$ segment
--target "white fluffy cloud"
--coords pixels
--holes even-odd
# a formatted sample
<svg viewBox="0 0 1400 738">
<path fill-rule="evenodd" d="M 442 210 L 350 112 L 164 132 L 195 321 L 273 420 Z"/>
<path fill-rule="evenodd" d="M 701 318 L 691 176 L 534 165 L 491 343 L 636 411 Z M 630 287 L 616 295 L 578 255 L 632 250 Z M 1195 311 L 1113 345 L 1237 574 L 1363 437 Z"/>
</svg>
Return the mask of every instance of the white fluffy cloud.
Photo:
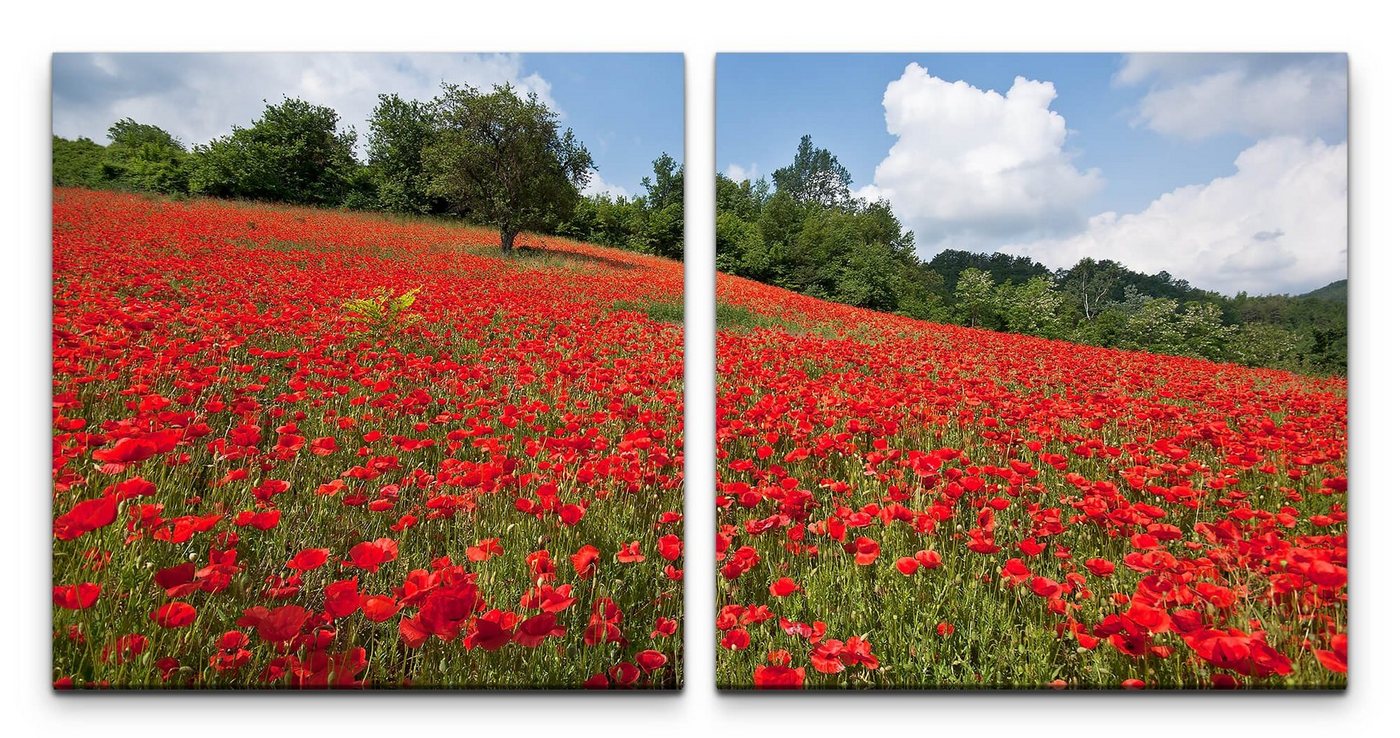
<svg viewBox="0 0 1400 738">
<path fill-rule="evenodd" d="M 1347 58 L 1340 54 L 1308 55 L 1292 54 L 1130 54 L 1115 80 L 1122 85 L 1150 85 L 1137 109 L 1137 122 L 1161 133 L 1195 140 L 1222 133 L 1236 133 L 1257 138 L 1279 135 L 1339 137 L 1345 134 L 1347 105 Z"/>
<path fill-rule="evenodd" d="M 629 191 L 621 186 L 606 182 L 596 169 L 590 171 L 590 178 L 581 191 L 583 195 L 590 196 L 602 194 L 611 197 L 630 197 Z"/>
<path fill-rule="evenodd" d="M 754 181 L 758 179 L 757 163 L 752 163 L 746 167 L 736 163 L 730 163 L 725 169 L 724 174 L 727 178 L 736 182 L 742 182 L 746 180 Z"/>
<path fill-rule="evenodd" d="M 559 108 L 550 96 L 550 84 L 537 74 L 525 72 L 520 56 L 507 54 L 250 53 L 217 53 L 209 54 L 59 54 L 54 57 L 53 133 L 67 137 L 86 136 L 103 143 L 108 125 L 125 116 L 165 128 L 187 144 L 200 144 L 227 133 L 233 125 L 245 126 L 262 115 L 264 101 L 275 102 L 285 95 L 332 107 L 340 113 L 342 126 L 355 128 L 362 136 L 369 130 L 366 122 L 381 92 L 394 92 L 406 98 L 425 100 L 437 95 L 443 82 L 485 87 L 506 82 L 537 95 L 554 110 Z"/>
<path fill-rule="evenodd" d="M 1256 143 L 1236 157 L 1236 172 L 1203 185 L 1192 185 L 1164 194 L 1138 214 L 1103 213 L 1090 219 L 1086 230 L 1076 236 L 1032 241 L 1002 248 L 1005 252 L 1029 256 L 1053 267 L 1067 267 L 1083 257 L 1114 259 L 1135 270 L 1152 273 L 1164 270 L 1197 286 L 1230 294 L 1242 290 L 1254 293 L 1307 291 L 1347 276 L 1347 145 L 1293 137 L 1275 137 Z"/>
<path fill-rule="evenodd" d="M 981 90 L 961 81 L 950 82 L 931 75 L 920 64 L 909 64 L 900 78 L 889 84 L 883 98 L 887 130 L 898 139 L 875 171 L 873 184 L 855 193 L 863 199 L 887 198 L 898 216 L 915 232 L 922 253 L 929 255 L 945 248 L 986 248 L 1006 240 L 1062 233 L 1082 223 L 1081 205 L 1101 186 L 1099 172 L 1078 170 L 1065 147 L 1068 133 L 1064 119 L 1049 107 L 1056 94 L 1054 84 L 1017 77 L 1006 94 Z"/>
</svg>

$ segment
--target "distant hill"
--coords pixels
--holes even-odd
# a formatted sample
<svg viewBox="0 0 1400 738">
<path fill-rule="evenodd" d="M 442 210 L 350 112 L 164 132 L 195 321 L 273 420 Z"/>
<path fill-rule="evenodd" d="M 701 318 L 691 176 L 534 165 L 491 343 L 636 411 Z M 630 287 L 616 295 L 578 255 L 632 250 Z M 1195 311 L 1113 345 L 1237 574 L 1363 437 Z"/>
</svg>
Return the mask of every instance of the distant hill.
<svg viewBox="0 0 1400 738">
<path fill-rule="evenodd" d="M 1328 301 L 1346 303 L 1348 296 L 1347 279 L 1340 279 L 1325 286 L 1299 296 L 1303 298 L 1313 298 Z"/>
<path fill-rule="evenodd" d="M 936 272 L 950 289 L 955 285 L 959 276 L 965 269 L 975 268 L 989 273 L 997 283 L 1008 281 L 1019 284 L 1036 277 L 1052 278 L 1054 274 L 1048 267 L 1025 256 L 1014 256 L 1000 252 L 986 253 L 949 249 L 941 252 L 923 264 L 924 269 Z"/>
<path fill-rule="evenodd" d="M 997 253 L 990 254 L 947 249 L 918 266 L 925 272 L 938 275 L 932 288 L 956 316 L 959 303 L 956 287 L 961 272 L 971 267 L 986 272 L 996 285 L 1020 286 L 1035 278 L 1047 278 L 1053 287 L 1087 313 L 1092 306 L 1097 313 L 1115 305 L 1120 309 L 1144 298 L 1163 298 L 1185 303 L 1211 304 L 1218 309 L 1218 319 L 1224 327 L 1256 339 L 1257 346 L 1287 347 L 1290 358 L 1246 359 L 1260 365 L 1334 375 L 1346 374 L 1347 281 L 1342 279 L 1305 294 L 1227 295 L 1197 287 L 1166 272 L 1151 274 L 1134 271 L 1113 260 L 1084 260 L 1071 268 L 1054 270 L 1030 258 Z M 1073 315 L 1063 314 L 1072 323 L 1067 335 L 1079 340 L 1106 345 L 1116 345 L 1113 338 L 1094 337 L 1093 328 L 1083 326 L 1077 307 Z M 1087 305 L 1086 290 L 1094 302 Z"/>
</svg>

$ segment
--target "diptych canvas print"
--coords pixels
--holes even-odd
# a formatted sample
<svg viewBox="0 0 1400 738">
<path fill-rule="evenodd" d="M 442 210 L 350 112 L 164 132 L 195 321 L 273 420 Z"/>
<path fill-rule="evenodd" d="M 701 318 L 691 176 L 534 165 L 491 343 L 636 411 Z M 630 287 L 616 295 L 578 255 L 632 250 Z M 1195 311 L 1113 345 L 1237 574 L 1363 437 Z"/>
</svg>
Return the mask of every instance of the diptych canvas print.
<svg viewBox="0 0 1400 738">
<path fill-rule="evenodd" d="M 719 54 L 716 63 L 715 266 L 715 460 L 688 492 L 714 500 L 715 608 L 690 624 L 712 638 L 720 690 L 1330 690 L 1346 688 L 1348 623 L 1347 56 L 1339 54 L 927 54 Z M 69 54 L 53 56 L 52 679 L 55 689 L 680 689 L 684 666 L 684 58 L 679 54 Z"/>
<path fill-rule="evenodd" d="M 1346 58 L 1340 55 L 721 55 L 717 63 L 717 225 L 718 685 L 734 689 L 1331 689 L 1345 686 L 1347 649 Z"/>
<path fill-rule="evenodd" d="M 53 342 L 53 675 L 55 687 L 182 689 L 417 688 L 678 688 L 681 680 L 682 354 L 681 165 L 682 59 L 677 55 L 56 55 L 54 59 Z"/>
</svg>

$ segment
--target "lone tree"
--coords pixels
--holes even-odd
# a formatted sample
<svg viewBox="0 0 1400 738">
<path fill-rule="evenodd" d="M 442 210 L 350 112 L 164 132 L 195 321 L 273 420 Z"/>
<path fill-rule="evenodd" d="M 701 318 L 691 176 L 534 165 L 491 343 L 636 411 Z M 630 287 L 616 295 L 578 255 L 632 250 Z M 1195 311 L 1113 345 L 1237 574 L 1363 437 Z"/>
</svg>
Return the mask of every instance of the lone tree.
<svg viewBox="0 0 1400 738">
<path fill-rule="evenodd" d="M 567 128 L 561 135 L 557 115 L 532 93 L 522 99 L 510 85 L 495 86 L 489 94 L 468 86 L 448 85 L 433 103 L 436 130 L 431 143 L 423 151 L 423 161 L 430 178 L 428 192 L 444 198 L 452 209 L 499 228 L 502 252 L 512 254 L 516 237 L 524 230 L 546 230 L 571 215 L 593 167 L 592 157 Z"/>
<path fill-rule="evenodd" d="M 772 175 L 777 191 L 786 192 L 802 205 L 814 205 L 824 208 L 844 207 L 850 204 L 852 179 L 849 173 L 828 149 L 814 147 L 811 135 L 803 135 L 792 164 L 774 171 Z"/>
</svg>

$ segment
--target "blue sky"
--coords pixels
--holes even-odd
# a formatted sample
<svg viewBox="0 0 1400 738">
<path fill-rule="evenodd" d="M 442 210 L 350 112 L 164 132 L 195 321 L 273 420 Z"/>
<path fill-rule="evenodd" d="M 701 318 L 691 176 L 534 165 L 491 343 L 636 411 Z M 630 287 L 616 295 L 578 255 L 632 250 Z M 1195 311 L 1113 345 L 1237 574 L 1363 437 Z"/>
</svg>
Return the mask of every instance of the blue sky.
<svg viewBox="0 0 1400 738">
<path fill-rule="evenodd" d="M 683 161 L 684 127 L 684 62 L 681 54 L 510 54 L 251 53 L 245 54 L 55 54 L 53 62 L 53 133 L 66 137 L 85 136 L 103 143 L 108 125 L 125 116 L 168 129 L 187 144 L 204 143 L 260 116 L 264 101 L 292 95 L 337 109 L 344 125 L 355 127 L 362 142 L 368 130 L 366 120 L 380 92 L 396 92 L 405 98 L 430 99 L 443 81 L 485 86 L 506 81 L 538 94 L 550 104 L 592 153 L 600 175 L 591 186 L 604 191 L 639 194 L 641 178 L 651 173 L 650 162 L 663 151 Z"/>
<path fill-rule="evenodd" d="M 1145 271 L 1165 270 L 1223 291 L 1303 291 L 1345 275 L 1346 57 L 1339 55 L 893 54 L 720 54 L 717 60 L 717 166 L 720 172 L 764 176 L 790 162 L 800 136 L 809 132 L 818 146 L 830 149 L 851 172 L 855 191 L 890 200 L 928 257 L 945 248 L 1024 253 L 1058 267 L 1085 255 L 1115 259 Z M 1268 175 L 1306 170 L 1311 182 L 1277 193 Z M 1308 194 L 1332 207 L 1314 222 L 1299 222 L 1296 212 Z M 1014 102 L 1008 94 L 1019 76 L 1045 85 L 1023 85 Z M 1208 212 L 1224 193 L 1232 196 L 1229 212 Z M 899 112 L 899 136 L 886 123 L 891 103 Z M 1221 224 L 1237 217 L 1232 233 Z"/>
</svg>

